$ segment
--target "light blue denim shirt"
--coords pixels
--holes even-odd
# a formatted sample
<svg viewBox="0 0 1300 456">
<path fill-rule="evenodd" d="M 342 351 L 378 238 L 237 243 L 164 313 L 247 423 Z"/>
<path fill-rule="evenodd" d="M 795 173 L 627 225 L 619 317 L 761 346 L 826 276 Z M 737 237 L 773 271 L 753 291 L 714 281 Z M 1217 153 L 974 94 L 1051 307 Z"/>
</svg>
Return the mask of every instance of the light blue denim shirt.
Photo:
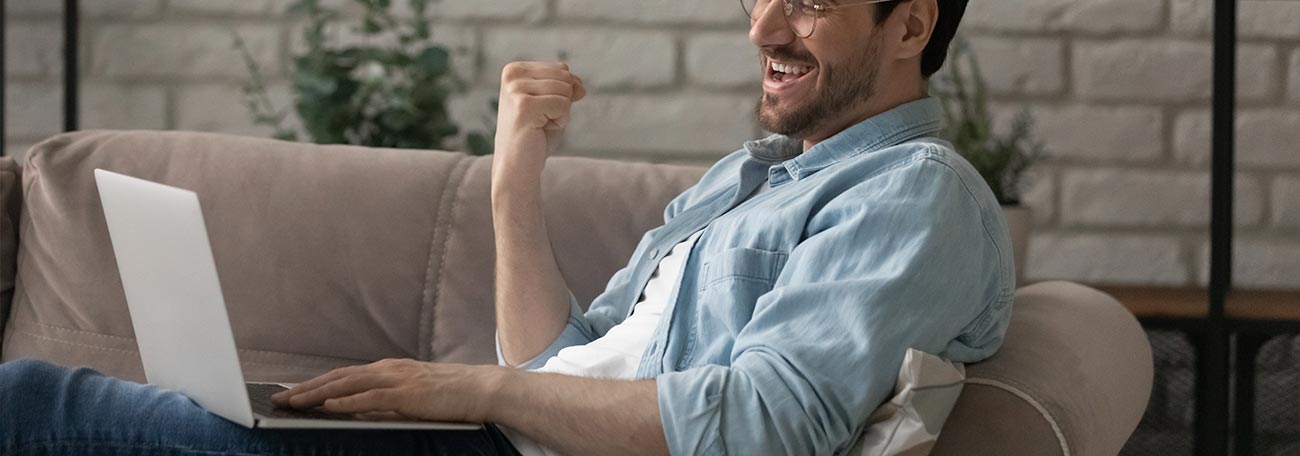
<svg viewBox="0 0 1300 456">
<path fill-rule="evenodd" d="M 686 261 L 680 284 L 644 354 L 638 377 L 656 379 L 662 424 L 672 454 L 833 454 L 845 451 L 864 426 L 867 416 L 891 395 L 906 349 L 913 348 L 964 363 L 986 359 L 999 347 L 1010 318 L 1015 282 L 1009 233 L 998 203 L 978 173 L 945 142 L 934 137 L 940 129 L 940 105 L 931 98 L 905 104 L 854 126 L 804 152 L 800 140 L 778 135 L 752 142 L 713 165 L 700 182 L 673 200 L 665 210 L 665 224 L 644 234 L 627 267 L 618 271 L 585 313 L 574 299 L 566 329 L 546 351 L 519 367 L 538 368 L 563 348 L 593 341 L 627 318 L 659 261 L 677 244 L 698 230 L 705 230 Z M 746 201 L 757 185 L 771 188 Z"/>
</svg>

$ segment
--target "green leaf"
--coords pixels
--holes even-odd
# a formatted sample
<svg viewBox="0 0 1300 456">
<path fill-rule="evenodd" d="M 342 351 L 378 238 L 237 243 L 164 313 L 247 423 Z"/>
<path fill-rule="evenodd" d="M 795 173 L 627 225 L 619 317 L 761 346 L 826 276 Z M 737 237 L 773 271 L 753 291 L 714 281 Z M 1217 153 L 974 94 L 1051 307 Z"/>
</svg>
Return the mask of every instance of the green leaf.
<svg viewBox="0 0 1300 456">
<path fill-rule="evenodd" d="M 415 60 L 415 66 L 417 70 L 426 75 L 433 76 L 443 75 L 449 70 L 450 64 L 450 53 L 444 48 L 435 46 L 431 46 L 423 50 Z"/>
<path fill-rule="evenodd" d="M 493 153 L 494 146 L 491 140 L 487 138 L 484 134 L 475 132 L 467 135 L 466 141 L 471 155 L 480 156 L 488 155 Z"/>
<path fill-rule="evenodd" d="M 374 35 L 380 33 L 383 29 L 382 25 L 374 18 L 368 16 L 363 20 L 363 24 L 362 31 L 367 35 Z"/>
</svg>

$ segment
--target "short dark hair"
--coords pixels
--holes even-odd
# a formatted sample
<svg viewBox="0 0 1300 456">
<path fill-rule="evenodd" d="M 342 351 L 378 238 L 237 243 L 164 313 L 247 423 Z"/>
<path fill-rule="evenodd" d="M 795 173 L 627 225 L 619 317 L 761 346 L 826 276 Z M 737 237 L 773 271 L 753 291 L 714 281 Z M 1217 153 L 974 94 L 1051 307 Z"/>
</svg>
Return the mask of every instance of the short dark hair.
<svg viewBox="0 0 1300 456">
<path fill-rule="evenodd" d="M 928 78 L 941 69 L 947 57 L 949 45 L 955 36 L 959 25 L 969 0 L 936 0 L 938 8 L 938 19 L 929 42 L 923 51 L 921 63 L 921 73 L 924 78 Z M 911 0 L 902 0 L 877 4 L 876 24 L 879 25 L 884 22 L 900 3 Z"/>
</svg>

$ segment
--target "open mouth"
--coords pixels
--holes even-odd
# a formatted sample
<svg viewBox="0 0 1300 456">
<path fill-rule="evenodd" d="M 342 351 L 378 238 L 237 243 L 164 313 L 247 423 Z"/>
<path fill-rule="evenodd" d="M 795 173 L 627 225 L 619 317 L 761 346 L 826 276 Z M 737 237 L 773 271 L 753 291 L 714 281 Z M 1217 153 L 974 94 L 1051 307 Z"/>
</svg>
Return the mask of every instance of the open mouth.
<svg viewBox="0 0 1300 456">
<path fill-rule="evenodd" d="M 769 92 L 782 92 L 797 88 L 812 80 L 809 76 L 816 72 L 816 66 L 795 62 L 783 62 L 767 58 L 765 71 L 764 86 Z"/>
</svg>

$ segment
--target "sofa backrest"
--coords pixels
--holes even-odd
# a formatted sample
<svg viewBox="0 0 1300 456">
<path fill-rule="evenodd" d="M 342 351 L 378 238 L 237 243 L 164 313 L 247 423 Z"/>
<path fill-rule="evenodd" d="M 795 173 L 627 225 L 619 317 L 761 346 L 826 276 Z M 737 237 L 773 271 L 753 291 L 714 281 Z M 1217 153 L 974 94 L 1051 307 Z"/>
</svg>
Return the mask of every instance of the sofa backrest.
<svg viewBox="0 0 1300 456">
<path fill-rule="evenodd" d="M 32 357 L 95 368 L 126 379 L 143 380 L 126 305 L 92 174 L 98 167 L 198 192 L 245 371 L 251 380 L 296 381 L 334 367 L 393 357 L 473 363 L 493 363 L 493 246 L 489 199 L 491 159 L 446 152 L 390 150 L 344 146 L 323 146 L 198 133 L 88 131 L 57 136 L 32 148 L 23 169 L 23 210 L 18 224 L 22 247 L 17 254 L 17 289 L 2 358 Z M 663 206 L 702 174 L 700 169 L 560 157 L 548 166 L 544 185 L 547 216 L 563 272 L 580 298 L 592 299 L 628 257 L 643 232 L 661 223 Z"/>
</svg>

